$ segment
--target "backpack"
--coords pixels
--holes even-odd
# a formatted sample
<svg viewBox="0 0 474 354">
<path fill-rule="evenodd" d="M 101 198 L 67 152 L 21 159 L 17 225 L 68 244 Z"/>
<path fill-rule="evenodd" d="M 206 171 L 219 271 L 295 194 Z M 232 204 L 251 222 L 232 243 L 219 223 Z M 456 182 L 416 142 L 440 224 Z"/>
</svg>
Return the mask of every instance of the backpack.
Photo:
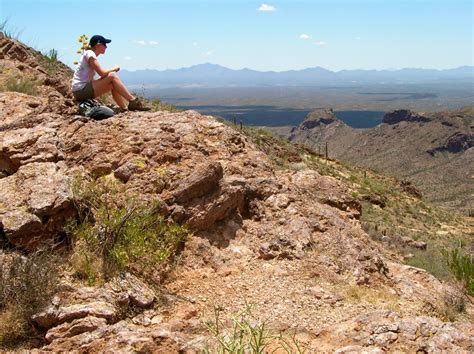
<svg viewBox="0 0 474 354">
<path fill-rule="evenodd" d="M 100 120 L 108 118 L 114 116 L 114 112 L 111 108 L 102 105 L 98 102 L 92 99 L 87 99 L 79 103 L 79 113 L 84 116 L 88 117 L 95 120 Z"/>
</svg>

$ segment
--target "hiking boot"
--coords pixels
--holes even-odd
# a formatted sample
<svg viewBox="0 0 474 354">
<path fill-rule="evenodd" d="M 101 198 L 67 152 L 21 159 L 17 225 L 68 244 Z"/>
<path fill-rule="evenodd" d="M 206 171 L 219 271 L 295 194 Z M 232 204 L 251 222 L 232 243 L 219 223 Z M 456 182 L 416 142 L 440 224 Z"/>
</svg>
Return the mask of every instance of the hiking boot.
<svg viewBox="0 0 474 354">
<path fill-rule="evenodd" d="M 151 110 L 151 106 L 148 104 L 143 100 L 137 97 L 134 100 L 130 101 L 128 105 L 128 109 L 131 111 L 147 111 Z"/>
</svg>

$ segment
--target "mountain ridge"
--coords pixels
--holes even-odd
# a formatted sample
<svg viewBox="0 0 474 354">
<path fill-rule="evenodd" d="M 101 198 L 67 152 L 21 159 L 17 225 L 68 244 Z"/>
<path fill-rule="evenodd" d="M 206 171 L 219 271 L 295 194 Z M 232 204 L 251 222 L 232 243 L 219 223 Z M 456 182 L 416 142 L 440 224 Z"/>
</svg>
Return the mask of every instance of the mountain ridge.
<svg viewBox="0 0 474 354">
<path fill-rule="evenodd" d="M 204 63 L 183 68 L 162 70 L 146 69 L 131 71 L 123 69 L 121 75 L 124 81 L 131 85 L 146 84 L 158 84 L 162 86 L 168 86 L 190 84 L 199 84 L 205 86 L 239 86 L 294 85 L 313 86 L 333 84 L 346 85 L 369 83 L 378 83 L 387 81 L 391 83 L 426 83 L 444 81 L 474 82 L 474 66 L 465 66 L 449 69 L 425 69 L 405 68 L 397 70 L 348 70 L 332 71 L 318 66 L 299 70 L 275 71 L 259 71 L 247 68 L 239 69 L 232 69 L 216 64 Z"/>
<path fill-rule="evenodd" d="M 399 110 L 385 114 L 382 123 L 373 128 L 355 129 L 336 118 L 331 110 L 324 109 L 311 112 L 305 121 L 298 126 L 293 128 L 289 136 L 290 141 L 305 144 L 313 148 L 318 147 L 323 148 L 325 144 L 329 143 L 329 154 L 336 158 L 368 168 L 371 168 L 403 178 L 407 178 L 420 188 L 425 196 L 430 200 L 444 206 L 456 209 L 461 209 L 468 214 L 474 205 L 472 183 L 470 173 L 474 167 L 472 156 L 474 152 L 474 105 L 446 112 L 413 112 L 409 110 Z M 322 124 L 310 124 L 316 120 Z M 324 121 L 319 117 L 330 118 Z"/>
<path fill-rule="evenodd" d="M 239 69 L 233 69 L 220 64 L 208 62 L 197 64 L 195 64 L 178 68 L 168 69 L 152 69 L 148 68 L 131 70 L 132 69 L 122 69 L 128 72 L 151 71 L 163 72 L 166 71 L 173 71 L 202 68 L 219 68 L 226 69 L 230 71 L 249 71 L 263 73 L 279 73 L 308 71 L 317 69 L 334 73 L 351 72 L 387 72 L 410 71 L 427 71 L 434 72 L 474 70 L 474 65 L 462 65 L 457 67 L 441 69 L 414 67 L 405 67 L 397 69 L 349 69 L 331 70 L 323 67 L 317 66 L 298 69 L 291 69 L 276 71 L 278 70 L 262 70 L 252 69 L 248 67 L 244 67 Z"/>
</svg>

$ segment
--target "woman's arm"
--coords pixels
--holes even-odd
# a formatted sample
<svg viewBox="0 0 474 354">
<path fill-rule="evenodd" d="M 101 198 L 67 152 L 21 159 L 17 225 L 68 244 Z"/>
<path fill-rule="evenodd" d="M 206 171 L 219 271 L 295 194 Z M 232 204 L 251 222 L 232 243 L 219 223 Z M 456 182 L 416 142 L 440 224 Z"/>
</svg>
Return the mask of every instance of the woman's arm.
<svg viewBox="0 0 474 354">
<path fill-rule="evenodd" d="M 97 59 L 93 57 L 91 57 L 90 59 L 89 57 L 88 63 L 97 73 L 100 77 L 104 77 L 108 75 L 109 73 L 114 72 L 118 72 L 120 69 L 121 68 L 117 66 L 112 68 L 108 70 L 104 70 L 100 65 Z"/>
</svg>

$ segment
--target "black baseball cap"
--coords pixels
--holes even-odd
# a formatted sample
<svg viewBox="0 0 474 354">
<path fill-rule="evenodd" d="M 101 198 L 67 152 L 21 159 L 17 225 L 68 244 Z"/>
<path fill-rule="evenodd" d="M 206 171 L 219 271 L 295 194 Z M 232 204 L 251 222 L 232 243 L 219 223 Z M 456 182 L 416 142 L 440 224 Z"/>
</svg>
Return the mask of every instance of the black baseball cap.
<svg viewBox="0 0 474 354">
<path fill-rule="evenodd" d="M 94 35 L 90 38 L 89 45 L 90 47 L 94 47 L 95 45 L 99 43 L 104 44 L 110 43 L 112 41 L 109 39 L 107 39 L 100 35 Z"/>
</svg>

